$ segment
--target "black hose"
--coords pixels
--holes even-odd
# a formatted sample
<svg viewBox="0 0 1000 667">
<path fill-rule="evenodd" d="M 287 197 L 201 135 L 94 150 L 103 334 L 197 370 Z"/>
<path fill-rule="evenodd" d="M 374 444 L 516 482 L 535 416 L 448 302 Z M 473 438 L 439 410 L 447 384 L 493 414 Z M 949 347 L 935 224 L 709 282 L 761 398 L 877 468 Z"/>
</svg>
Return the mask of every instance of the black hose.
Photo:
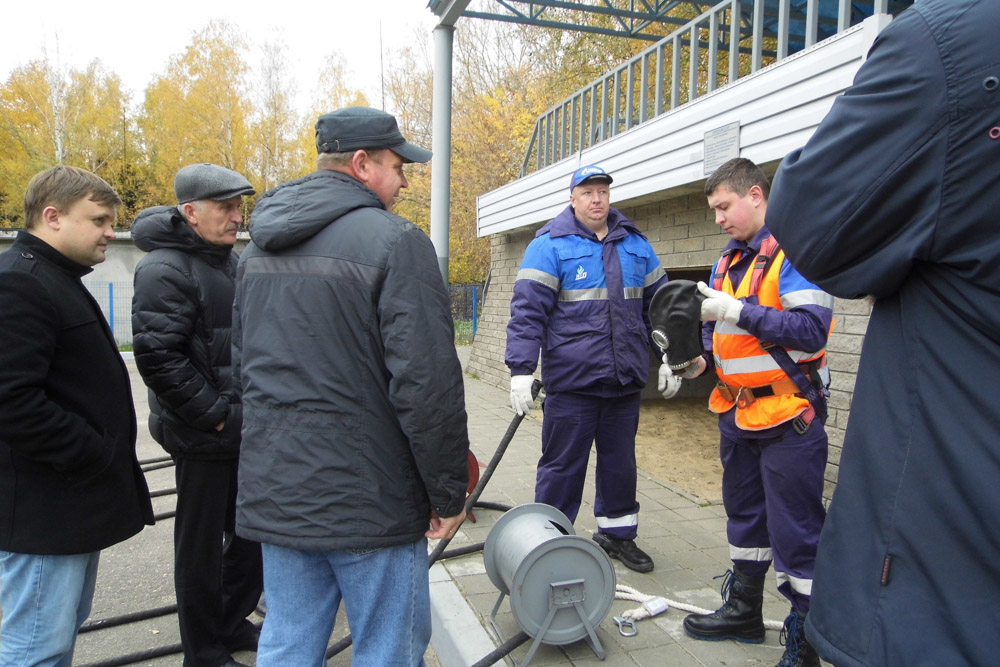
<svg viewBox="0 0 1000 667">
<path fill-rule="evenodd" d="M 176 513 L 176 510 L 171 510 L 159 514 L 155 514 L 153 518 L 154 518 L 154 522 L 174 517 Z"/>
<path fill-rule="evenodd" d="M 478 552 L 483 550 L 485 543 L 482 542 L 472 544 L 445 551 L 441 555 L 439 559 L 441 560 L 453 557 L 456 557 Z"/>
<path fill-rule="evenodd" d="M 122 656 L 78 666 L 79 667 L 117 667 L 136 663 L 155 658 L 181 653 L 183 650 L 182 644 L 178 643 L 167 646 L 159 647 Z"/>
<path fill-rule="evenodd" d="M 178 493 L 176 488 L 172 488 L 170 489 L 164 489 L 150 492 L 150 497 L 152 498 L 171 495 Z"/>
<path fill-rule="evenodd" d="M 171 467 L 175 465 L 174 461 L 170 460 L 170 461 L 162 463 L 153 464 L 141 467 L 142 472 L 147 472 L 160 469 L 165 468 Z"/>
<path fill-rule="evenodd" d="M 523 630 L 520 633 L 510 638 L 471 667 L 488 667 L 509 654 L 514 650 L 526 642 L 530 637 Z"/>
<path fill-rule="evenodd" d="M 477 508 L 495 510 L 503 512 L 506 512 L 514 508 L 512 506 L 504 504 L 486 501 L 477 501 L 473 507 Z"/>
<path fill-rule="evenodd" d="M 170 455 L 161 457 L 142 460 L 138 461 L 140 466 L 154 463 L 158 463 L 172 460 L 172 457 Z"/>
<path fill-rule="evenodd" d="M 525 419 L 523 415 L 515 414 L 511 421 L 490 462 L 482 473 L 478 483 L 467 499 L 465 505 L 466 514 L 472 510 L 500 462 L 520 424 Z M 440 557 L 452 538 L 443 538 L 438 543 L 435 548 L 429 556 L 429 565 L 433 565 Z M 531 392 L 533 398 L 537 397 L 543 385 L 537 379 L 533 381 Z"/>
<path fill-rule="evenodd" d="M 474 489 L 467 499 L 464 507 L 466 514 L 472 510 L 503 456 L 518 427 L 523 420 L 523 415 L 514 415 L 490 462 L 482 473 L 479 481 Z M 429 568 L 441 557 L 452 538 L 442 538 L 428 557 Z M 352 644 L 353 638 L 349 635 L 343 639 L 328 647 L 326 654 L 327 659 L 340 652 Z M 533 398 L 537 396 L 542 387 L 540 380 L 534 380 L 532 388 Z"/>
<path fill-rule="evenodd" d="M 110 627 L 115 627 L 121 625 L 175 613 L 177 610 L 177 604 L 166 606 L 143 611 L 135 612 L 104 619 L 99 619 L 87 622 L 79 629 L 79 633 L 83 633 Z"/>
<path fill-rule="evenodd" d="M 352 635 L 348 634 L 348 635 L 328 647 L 325 654 L 326 659 L 328 660 L 348 647 L 352 645 L 353 641 Z"/>
</svg>

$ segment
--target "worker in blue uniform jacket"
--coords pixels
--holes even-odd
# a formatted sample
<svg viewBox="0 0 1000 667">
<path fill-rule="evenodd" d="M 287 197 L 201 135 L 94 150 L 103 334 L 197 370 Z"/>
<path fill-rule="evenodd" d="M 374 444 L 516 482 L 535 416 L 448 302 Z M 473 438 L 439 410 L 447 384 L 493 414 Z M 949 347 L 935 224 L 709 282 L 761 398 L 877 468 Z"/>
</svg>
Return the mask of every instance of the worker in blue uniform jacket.
<svg viewBox="0 0 1000 667">
<path fill-rule="evenodd" d="M 1000 587 L 1000 410 L 993 384 L 1000 375 L 1000 142 L 1000 50 L 997 46 L 1000 4 L 994 0 L 925 0 L 904 11 L 876 39 L 851 88 L 838 99 L 805 147 L 787 156 L 777 174 L 767 223 L 801 274 L 840 298 L 874 297 L 844 441 L 838 481 L 819 546 L 807 636 L 825 659 L 839 665 L 997 665 Z"/>
<path fill-rule="evenodd" d="M 595 513 L 599 530 L 593 539 L 611 556 L 637 572 L 652 571 L 654 561 L 636 545 L 639 505 L 636 500 L 635 437 L 638 425 L 641 390 L 647 382 L 650 360 L 648 306 L 656 290 L 668 279 L 652 247 L 633 222 L 610 206 L 611 174 L 593 164 L 576 170 L 571 178 L 569 207 L 540 229 L 527 249 L 513 289 L 505 360 L 511 371 L 511 406 L 521 415 L 532 409 L 531 385 L 541 352 L 543 382 L 546 392 L 541 454 L 536 473 L 535 501 L 552 505 L 574 522 L 580 507 L 591 446 L 596 441 L 597 455 Z M 669 399 L 680 387 L 680 378 L 672 378 L 663 391 Z"/>
</svg>

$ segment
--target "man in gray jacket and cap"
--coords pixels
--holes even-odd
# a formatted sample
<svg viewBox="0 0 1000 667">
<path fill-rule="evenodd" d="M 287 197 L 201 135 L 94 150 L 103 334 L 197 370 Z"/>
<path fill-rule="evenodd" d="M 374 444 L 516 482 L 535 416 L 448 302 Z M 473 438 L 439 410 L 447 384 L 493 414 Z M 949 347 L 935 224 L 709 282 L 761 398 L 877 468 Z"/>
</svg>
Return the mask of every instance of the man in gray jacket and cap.
<svg viewBox="0 0 1000 667">
<path fill-rule="evenodd" d="M 366 107 L 350 107 L 320 116 L 316 125 L 317 171 L 265 193 L 254 210 L 250 230 L 252 241 L 239 262 L 234 326 L 234 375 L 243 391 L 244 417 L 236 532 L 262 544 L 267 611 L 257 658 L 258 667 L 322 664 L 341 598 L 345 602 L 353 639 L 352 663 L 367 665 L 420 665 L 430 637 L 427 539 L 452 537 L 465 516 L 468 440 L 462 374 L 455 348 L 449 298 L 431 241 L 420 228 L 388 211 L 406 182 L 404 164 L 430 160 L 431 152 L 406 142 L 392 115 Z"/>
<path fill-rule="evenodd" d="M 246 618 L 255 608 L 262 589 L 260 546 L 233 534 L 242 413 L 239 395 L 232 385 L 231 360 L 232 307 L 237 256 L 234 250 L 244 197 L 255 193 L 247 179 L 237 172 L 214 164 L 191 164 L 178 171 L 174 184 L 178 205 L 152 207 L 139 213 L 131 228 L 133 242 L 148 253 L 138 264 L 134 277 L 133 328 L 136 365 L 149 389 L 150 434 L 176 461 L 177 511 L 174 521 L 174 578 L 185 667 L 240 666 L 230 654 L 243 650 L 255 650 L 259 632 Z"/>
</svg>

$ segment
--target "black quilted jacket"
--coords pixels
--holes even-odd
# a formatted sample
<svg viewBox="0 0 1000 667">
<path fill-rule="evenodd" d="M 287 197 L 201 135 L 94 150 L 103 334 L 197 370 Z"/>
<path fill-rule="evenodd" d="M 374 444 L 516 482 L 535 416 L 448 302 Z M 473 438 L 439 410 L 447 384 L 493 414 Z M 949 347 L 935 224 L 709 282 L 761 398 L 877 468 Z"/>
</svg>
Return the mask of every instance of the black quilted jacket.
<svg viewBox="0 0 1000 667">
<path fill-rule="evenodd" d="M 231 324 L 237 254 L 228 246 L 207 243 L 190 228 L 174 206 L 160 206 L 143 210 L 132 224 L 131 233 L 136 247 L 149 252 L 136 266 L 132 314 L 135 362 L 149 390 L 149 426 L 152 436 L 170 454 L 211 460 L 238 457 L 242 412 L 238 394 L 233 389 L 231 371 Z M 221 421 L 226 421 L 222 432 L 214 429 Z"/>
</svg>

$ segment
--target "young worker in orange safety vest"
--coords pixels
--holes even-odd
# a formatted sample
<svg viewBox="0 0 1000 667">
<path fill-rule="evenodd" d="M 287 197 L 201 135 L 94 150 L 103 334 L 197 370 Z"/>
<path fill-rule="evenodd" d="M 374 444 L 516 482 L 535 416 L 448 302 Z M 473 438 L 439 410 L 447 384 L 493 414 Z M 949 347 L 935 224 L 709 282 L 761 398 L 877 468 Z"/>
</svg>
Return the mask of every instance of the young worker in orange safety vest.
<svg viewBox="0 0 1000 667">
<path fill-rule="evenodd" d="M 762 612 L 764 579 L 773 559 L 780 592 L 792 603 L 783 634 L 786 648 L 780 666 L 819 665 L 819 658 L 804 636 L 803 625 L 809 606 L 816 549 L 825 514 L 822 498 L 828 443 L 824 425 L 829 376 L 824 349 L 832 326 L 833 298 L 803 278 L 787 261 L 764 223 L 770 182 L 753 162 L 739 157 L 724 164 L 707 180 L 705 192 L 717 222 L 732 238 L 713 269 L 712 288 L 700 282 L 697 289 L 706 297 L 701 306 L 702 337 L 707 352 L 677 374 L 693 379 L 714 367 L 719 381 L 710 398 L 709 408 L 720 415 L 723 498 L 728 518 L 727 531 L 733 565 L 723 584 L 724 605 L 712 614 L 687 616 L 684 629 L 695 638 L 713 640 L 729 638 L 752 643 L 762 642 L 765 634 Z"/>
</svg>

